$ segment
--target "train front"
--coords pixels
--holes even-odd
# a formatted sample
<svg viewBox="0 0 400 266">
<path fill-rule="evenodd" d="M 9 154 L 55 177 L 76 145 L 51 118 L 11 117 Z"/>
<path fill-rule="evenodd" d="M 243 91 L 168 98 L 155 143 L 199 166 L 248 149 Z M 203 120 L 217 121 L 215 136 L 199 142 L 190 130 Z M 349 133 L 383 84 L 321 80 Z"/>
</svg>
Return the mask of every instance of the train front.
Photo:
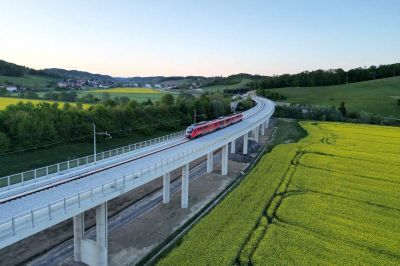
<svg viewBox="0 0 400 266">
<path fill-rule="evenodd" d="M 189 138 L 190 139 L 192 135 L 193 129 L 194 131 L 195 126 L 191 125 L 193 126 L 189 126 L 186 130 L 185 134 L 186 138 Z"/>
</svg>

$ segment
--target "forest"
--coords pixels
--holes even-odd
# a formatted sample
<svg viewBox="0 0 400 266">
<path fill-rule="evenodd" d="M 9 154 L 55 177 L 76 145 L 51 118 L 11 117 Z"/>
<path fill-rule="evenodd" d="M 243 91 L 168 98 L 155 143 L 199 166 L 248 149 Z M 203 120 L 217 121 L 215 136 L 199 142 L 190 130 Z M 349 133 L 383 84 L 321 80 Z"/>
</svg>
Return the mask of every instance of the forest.
<svg viewBox="0 0 400 266">
<path fill-rule="evenodd" d="M 174 130 L 190 124 L 194 119 L 194 110 L 196 109 L 196 121 L 211 119 L 230 113 L 230 98 L 222 95 L 206 95 L 196 98 L 187 94 L 181 94 L 175 98 L 170 94 L 165 94 L 161 100 L 154 103 L 150 100 L 144 102 L 140 104 L 133 100 L 120 101 L 116 100 L 107 100 L 85 109 L 78 103 L 75 107 L 67 103 L 61 108 L 58 104 L 42 103 L 35 105 L 31 103 L 20 103 L 8 106 L 5 110 L 0 111 L 0 152 L 16 150 L 58 141 L 75 139 L 79 141 L 85 141 L 92 133 L 92 123 L 101 131 L 106 131 L 116 136 L 124 136 L 134 132 L 146 135 L 151 135 L 157 130 Z"/>
</svg>

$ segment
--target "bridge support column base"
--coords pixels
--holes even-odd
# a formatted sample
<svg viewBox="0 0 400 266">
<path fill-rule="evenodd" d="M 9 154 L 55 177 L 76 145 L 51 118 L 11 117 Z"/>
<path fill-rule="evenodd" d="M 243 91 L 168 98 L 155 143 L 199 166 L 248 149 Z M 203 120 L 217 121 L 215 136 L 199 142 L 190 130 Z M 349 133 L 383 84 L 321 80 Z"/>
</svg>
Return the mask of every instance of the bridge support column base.
<svg viewBox="0 0 400 266">
<path fill-rule="evenodd" d="M 170 173 L 167 173 L 163 175 L 163 203 L 169 203 L 170 199 Z"/>
<path fill-rule="evenodd" d="M 108 243 L 107 220 L 107 203 L 104 203 L 96 207 L 96 241 L 89 239 L 84 237 L 84 226 L 83 213 L 78 215 L 74 217 L 74 259 L 77 261 L 82 262 L 90 266 L 108 266 Z"/>
<path fill-rule="evenodd" d="M 189 184 L 189 164 L 185 164 L 182 168 L 182 186 L 181 203 L 181 207 L 184 208 L 188 208 L 188 202 Z"/>
<path fill-rule="evenodd" d="M 108 233 L 107 214 L 107 202 L 96 207 L 96 232 L 97 254 L 97 265 L 102 266 L 107 266 L 108 264 Z"/>
<path fill-rule="evenodd" d="M 222 147 L 222 152 L 221 169 L 221 175 L 227 175 L 228 169 L 228 144 L 227 144 Z"/>
<path fill-rule="evenodd" d="M 213 152 L 211 152 L 207 154 L 207 173 L 212 173 L 213 169 Z"/>
<path fill-rule="evenodd" d="M 82 262 L 81 255 L 82 245 L 82 241 L 84 237 L 84 228 L 85 230 L 84 221 L 84 213 L 81 213 L 73 217 L 73 221 L 74 241 L 74 260 L 78 262 Z"/>
</svg>

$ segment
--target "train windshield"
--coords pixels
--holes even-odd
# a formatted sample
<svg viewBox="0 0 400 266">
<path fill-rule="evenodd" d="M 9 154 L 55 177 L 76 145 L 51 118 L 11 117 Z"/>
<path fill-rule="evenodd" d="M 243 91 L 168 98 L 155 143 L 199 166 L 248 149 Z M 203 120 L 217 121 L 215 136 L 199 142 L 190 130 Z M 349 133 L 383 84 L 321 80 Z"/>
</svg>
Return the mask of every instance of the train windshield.
<svg viewBox="0 0 400 266">
<path fill-rule="evenodd" d="M 190 126 L 186 129 L 186 133 L 189 134 L 192 132 L 195 127 L 194 126 Z"/>
</svg>

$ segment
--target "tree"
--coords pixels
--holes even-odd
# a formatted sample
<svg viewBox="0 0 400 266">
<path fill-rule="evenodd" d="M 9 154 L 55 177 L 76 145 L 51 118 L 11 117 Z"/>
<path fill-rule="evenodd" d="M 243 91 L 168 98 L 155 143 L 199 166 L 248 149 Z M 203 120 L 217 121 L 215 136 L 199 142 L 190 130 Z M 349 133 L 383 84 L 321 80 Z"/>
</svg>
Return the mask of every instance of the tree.
<svg viewBox="0 0 400 266">
<path fill-rule="evenodd" d="M 143 102 L 143 105 L 153 105 L 153 103 L 149 97 L 147 100 L 148 101 Z"/>
<path fill-rule="evenodd" d="M 345 105 L 345 103 L 343 102 L 341 102 L 340 107 L 338 109 L 342 114 L 344 118 L 346 116 L 347 112 Z"/>
<path fill-rule="evenodd" d="M 0 88 L 0 95 L 3 96 L 9 94 L 6 88 Z"/>
<path fill-rule="evenodd" d="M 164 95 L 163 95 L 161 99 L 161 102 L 166 105 L 173 105 L 174 103 L 174 97 L 170 94 L 169 93 Z"/>
<path fill-rule="evenodd" d="M 10 142 L 9 138 L 4 134 L 5 133 L 0 132 L 0 152 L 3 152 L 8 150 Z"/>
</svg>

